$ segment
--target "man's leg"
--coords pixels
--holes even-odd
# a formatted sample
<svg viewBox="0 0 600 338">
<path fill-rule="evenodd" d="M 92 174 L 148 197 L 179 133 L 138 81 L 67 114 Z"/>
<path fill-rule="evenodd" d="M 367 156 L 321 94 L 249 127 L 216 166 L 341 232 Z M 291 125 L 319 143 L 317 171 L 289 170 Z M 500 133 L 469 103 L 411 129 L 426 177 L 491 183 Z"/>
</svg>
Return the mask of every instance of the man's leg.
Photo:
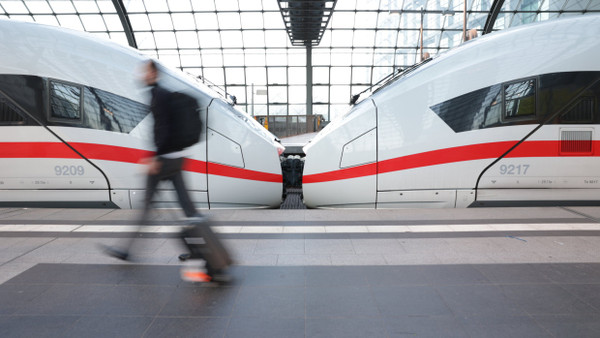
<svg viewBox="0 0 600 338">
<path fill-rule="evenodd" d="M 116 248 L 110 247 L 104 248 L 109 255 L 122 260 L 126 260 L 128 259 L 134 243 L 135 239 L 138 235 L 141 229 L 141 227 L 147 224 L 150 216 L 152 199 L 155 193 L 157 186 L 161 179 L 162 175 L 162 165 L 161 168 L 161 172 L 155 175 L 148 175 L 146 181 L 146 188 L 144 200 L 144 207 L 143 212 L 139 220 L 137 228 L 134 234 L 127 240 L 122 248 Z"/>
<path fill-rule="evenodd" d="M 190 197 L 184 182 L 182 172 L 182 168 L 185 158 L 181 158 L 170 160 L 170 165 L 172 168 L 172 173 L 169 178 L 173 183 L 175 189 L 177 193 L 179 203 L 183 211 L 187 217 L 192 217 L 201 215 L 196 209 Z M 181 261 L 191 258 L 191 253 L 183 253 L 178 256 Z M 185 243 L 185 238 L 183 238 L 183 239 Z"/>
<path fill-rule="evenodd" d="M 143 212 L 139 220 L 138 225 L 141 226 L 147 225 L 148 221 L 149 221 L 152 204 L 152 200 L 154 195 L 156 191 L 157 186 L 161 179 L 161 173 L 154 175 L 147 175 L 146 186 L 144 201 L 144 205 Z"/>
<path fill-rule="evenodd" d="M 187 190 L 183 179 L 181 169 L 173 175 L 171 179 L 177 193 L 179 202 L 186 216 L 189 217 L 197 216 L 199 214 L 192 201 Z"/>
</svg>

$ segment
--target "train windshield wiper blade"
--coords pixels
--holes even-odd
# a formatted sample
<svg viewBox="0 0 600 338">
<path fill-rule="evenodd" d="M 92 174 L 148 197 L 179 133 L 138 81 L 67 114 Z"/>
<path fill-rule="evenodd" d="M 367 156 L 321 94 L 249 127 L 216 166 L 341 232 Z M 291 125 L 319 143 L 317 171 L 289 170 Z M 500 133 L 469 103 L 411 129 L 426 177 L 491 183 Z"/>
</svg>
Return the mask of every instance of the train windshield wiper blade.
<svg viewBox="0 0 600 338">
<path fill-rule="evenodd" d="M 403 70 L 395 71 L 389 74 L 385 77 L 380 80 L 376 83 L 367 88 L 361 92 L 352 96 L 350 104 L 354 104 L 359 100 L 360 95 L 372 89 L 372 93 L 373 94 L 392 83 L 401 77 L 407 74 L 412 72 L 418 68 L 432 60 L 432 58 L 428 58 Z M 373 90 L 376 86 L 380 86 L 377 89 Z"/>
<path fill-rule="evenodd" d="M 395 75 L 391 74 L 393 75 L 387 82 L 383 83 L 380 87 L 373 91 L 373 93 L 375 93 L 383 88 L 387 87 L 390 84 L 394 82 L 398 79 L 414 71 L 422 66 L 432 60 L 432 58 L 428 58 L 403 70 L 399 72 Z"/>
</svg>

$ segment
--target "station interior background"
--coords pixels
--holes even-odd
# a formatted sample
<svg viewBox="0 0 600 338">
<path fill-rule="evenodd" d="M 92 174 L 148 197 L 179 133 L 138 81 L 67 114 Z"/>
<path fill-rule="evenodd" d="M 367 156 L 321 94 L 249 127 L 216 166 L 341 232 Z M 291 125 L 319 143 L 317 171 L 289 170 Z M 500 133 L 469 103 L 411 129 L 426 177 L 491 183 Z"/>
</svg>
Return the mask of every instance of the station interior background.
<svg viewBox="0 0 600 338">
<path fill-rule="evenodd" d="M 568 16 L 600 13 L 600 2 L 592 0 L 320 0 L 313 1 L 275 0 L 1 0 L 0 17 L 65 27 L 83 31 L 136 48 L 142 53 L 199 78 L 235 102 L 241 110 L 248 112 L 280 138 L 317 130 L 348 111 L 352 96 L 364 92 L 358 100 L 362 99 L 382 81 L 392 74 L 420 62 L 423 57 L 433 57 L 463 43 L 470 31 L 478 36 L 495 31 L 539 21 L 551 20 Z"/>
</svg>

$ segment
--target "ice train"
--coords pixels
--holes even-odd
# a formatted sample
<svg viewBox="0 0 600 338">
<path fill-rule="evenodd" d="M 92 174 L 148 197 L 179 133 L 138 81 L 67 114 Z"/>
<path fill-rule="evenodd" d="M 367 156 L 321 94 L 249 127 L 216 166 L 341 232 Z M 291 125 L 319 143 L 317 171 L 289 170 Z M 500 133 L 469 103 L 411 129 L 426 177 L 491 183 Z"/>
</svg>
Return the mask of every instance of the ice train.
<svg viewBox="0 0 600 338">
<path fill-rule="evenodd" d="M 306 156 L 303 177 L 304 203 L 310 207 L 348 207 L 371 208 L 561 205 L 598 205 L 600 197 L 600 15 L 585 15 L 522 26 L 479 37 L 402 73 L 350 109 L 344 116 L 328 125 L 304 149 Z"/>
<path fill-rule="evenodd" d="M 140 159 L 152 155 L 151 129 L 153 121 L 147 105 L 149 91 L 141 85 L 141 66 L 146 57 L 133 49 L 95 38 L 89 34 L 50 26 L 0 19 L 0 43 L 2 54 L 0 65 L 0 206 L 71 206 L 136 208 L 141 206 L 145 186 Z M 278 207 L 282 198 L 282 176 L 279 156 L 284 149 L 271 134 L 249 116 L 235 108 L 210 89 L 179 72 L 162 67 L 160 83 L 171 90 L 185 92 L 197 98 L 205 130 L 199 143 L 189 149 L 184 175 L 193 200 L 202 208 L 236 207 Z M 164 185 L 156 198 L 159 203 L 168 207 L 177 201 L 171 185 Z"/>
</svg>

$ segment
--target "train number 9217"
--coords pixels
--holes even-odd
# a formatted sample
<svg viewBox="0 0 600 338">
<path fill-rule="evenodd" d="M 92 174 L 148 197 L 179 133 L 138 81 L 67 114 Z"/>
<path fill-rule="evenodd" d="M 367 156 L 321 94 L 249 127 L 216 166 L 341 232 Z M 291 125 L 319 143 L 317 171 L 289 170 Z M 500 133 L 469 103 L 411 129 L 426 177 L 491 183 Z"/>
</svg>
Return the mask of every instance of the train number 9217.
<svg viewBox="0 0 600 338">
<path fill-rule="evenodd" d="M 68 165 L 58 165 L 54 167 L 56 177 L 57 176 L 80 176 L 84 175 L 85 171 L 83 166 L 79 165 L 80 166 Z"/>
<path fill-rule="evenodd" d="M 526 175 L 528 170 L 530 166 L 529 164 L 522 164 L 520 165 L 500 165 L 499 170 L 500 168 L 500 175 Z"/>
</svg>

